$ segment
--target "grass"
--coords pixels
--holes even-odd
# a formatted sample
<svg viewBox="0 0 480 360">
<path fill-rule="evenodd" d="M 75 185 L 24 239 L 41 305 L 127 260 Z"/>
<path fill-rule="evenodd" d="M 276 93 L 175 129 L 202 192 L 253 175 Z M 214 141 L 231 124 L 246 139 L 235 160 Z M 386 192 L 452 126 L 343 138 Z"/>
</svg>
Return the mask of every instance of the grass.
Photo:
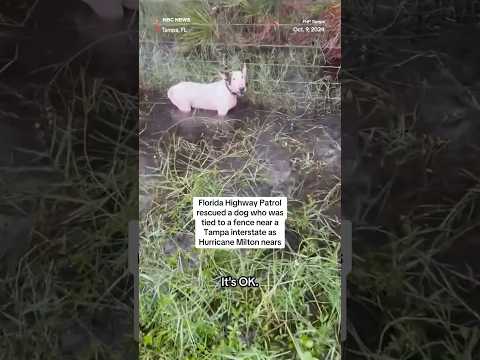
<svg viewBox="0 0 480 360">
<path fill-rule="evenodd" d="M 169 140 L 170 146 L 156 156 L 162 160 L 154 176 L 154 181 L 143 182 L 151 193 L 155 193 L 154 206 L 143 219 L 141 243 L 141 319 L 143 340 L 140 353 L 143 359 L 334 359 L 339 359 L 338 331 L 340 286 L 338 263 L 339 241 L 333 236 L 330 225 L 321 209 L 321 202 L 308 198 L 289 202 L 288 228 L 299 237 L 300 248 L 299 252 L 269 251 L 238 251 L 200 250 L 180 247 L 171 253 L 165 250 L 173 242 L 180 242 L 177 234 L 192 234 L 193 229 L 191 208 L 193 196 L 230 196 L 234 194 L 247 194 L 262 182 L 261 165 L 254 162 L 247 134 L 244 143 L 216 154 L 207 144 L 195 145 L 178 138 Z M 261 285 L 258 289 L 218 289 L 216 278 L 223 275 L 254 275 Z M 229 158 L 243 157 L 247 161 L 241 170 L 231 174 L 216 165 Z"/>
<path fill-rule="evenodd" d="M 144 325 L 142 359 L 167 359 L 171 358 L 194 359 L 260 359 L 293 358 L 305 359 L 324 358 L 330 359 L 339 358 L 335 332 L 337 321 L 338 283 L 336 279 L 336 259 L 323 259 L 319 256 L 308 257 L 307 251 L 300 259 L 285 259 L 273 254 L 265 256 L 260 253 L 243 255 L 237 252 L 218 251 L 199 253 L 199 271 L 180 271 L 176 257 L 163 260 L 150 269 L 144 268 L 149 275 L 142 275 L 142 280 L 150 292 L 148 297 L 143 294 L 141 321 Z M 262 286 L 255 290 L 230 289 L 222 291 L 215 286 L 215 279 L 220 273 L 238 276 L 249 274 L 255 275 Z M 318 318 L 312 322 L 312 316 Z"/>
<path fill-rule="evenodd" d="M 248 63 L 248 99 L 252 104 L 294 113 L 303 110 L 339 111 L 340 86 L 336 80 L 336 69 L 326 66 L 325 54 L 320 46 L 303 49 L 289 48 L 256 48 L 228 45 L 232 43 L 252 42 L 261 44 L 257 34 L 269 29 L 265 19 L 259 17 L 259 11 L 273 16 L 277 11 L 270 0 L 254 1 L 225 2 L 220 13 L 212 16 L 210 5 L 206 2 L 197 2 L 190 7 L 184 2 L 173 4 L 166 2 L 142 2 L 140 57 L 140 87 L 146 89 L 154 88 L 162 92 L 175 83 L 181 81 L 201 81 L 205 82 L 219 80 L 218 73 L 226 68 L 230 70 L 240 69 L 243 62 Z M 184 25 L 190 32 L 176 35 L 155 32 L 154 22 L 164 16 L 175 17 L 191 17 L 191 25 Z M 231 23 L 248 24 L 264 24 L 265 29 L 256 29 L 254 33 L 250 26 L 240 27 L 227 25 Z M 298 23 L 304 15 L 298 14 L 296 19 L 288 19 L 287 22 Z M 234 40 L 240 34 L 246 38 Z"/>
<path fill-rule="evenodd" d="M 204 82 L 217 80 L 218 71 L 239 69 L 244 61 L 248 64 L 247 109 L 239 124 L 219 126 L 216 130 L 208 128 L 199 141 L 189 140 L 172 133 L 165 133 L 153 141 L 148 151 L 157 162 L 141 180 L 141 193 L 151 197 L 152 203 L 141 218 L 140 287 L 141 358 L 146 359 L 286 359 L 312 360 L 340 358 L 339 325 L 340 290 L 338 220 L 331 213 L 339 204 L 339 180 L 333 178 L 328 186 L 318 180 L 331 178 L 324 163 L 315 156 L 312 145 L 316 140 L 308 133 L 315 125 L 303 125 L 301 113 L 313 116 L 338 110 L 339 87 L 326 75 L 324 57 L 320 48 L 295 49 L 228 46 L 233 42 L 267 42 L 276 38 L 274 23 L 282 10 L 278 2 L 268 0 L 215 2 L 141 2 L 140 86 L 145 92 L 141 105 L 141 116 L 150 121 L 161 121 L 168 111 L 156 118 L 148 118 L 152 104 L 164 109 L 166 89 L 174 83 L 185 80 Z M 287 248 L 283 250 L 201 250 L 193 248 L 192 198 L 196 196 L 261 196 L 266 190 L 271 196 L 288 194 Z M 291 157 L 287 162 L 292 169 L 286 181 L 259 155 L 258 144 L 261 134 L 268 134 L 277 152 L 285 151 Z M 192 18 L 191 33 L 175 35 L 154 32 L 153 23 L 164 16 Z M 256 276 L 260 288 L 218 288 L 219 276 Z M 303 130 L 295 134 L 286 125 L 294 124 Z M 298 22 L 292 11 L 284 21 Z M 233 23 L 250 24 L 245 29 L 237 28 Z"/>
<path fill-rule="evenodd" d="M 338 202 L 338 196 L 329 189 L 318 189 L 317 193 L 304 194 L 302 181 L 291 185 L 293 195 L 289 205 L 288 227 L 300 241 L 299 252 L 243 251 L 198 251 L 191 248 L 193 228 L 191 208 L 193 196 L 257 196 L 256 190 L 269 183 L 267 167 L 255 157 L 255 142 L 259 133 L 272 125 L 258 119 L 249 119 L 219 148 L 207 140 L 195 144 L 179 137 L 166 135 L 160 139 L 154 154 L 159 163 L 153 170 L 153 174 L 141 180 L 143 192 L 154 194 L 153 208 L 142 217 L 141 258 L 141 318 L 143 338 L 141 356 L 146 359 L 178 358 L 313 359 L 339 359 L 338 327 L 339 323 L 339 289 L 340 283 L 338 263 L 339 242 L 334 230 L 335 222 L 326 215 L 326 209 Z M 313 160 L 308 145 L 284 132 L 274 135 L 274 140 L 295 155 L 292 162 L 299 171 L 316 179 L 325 171 L 320 161 Z M 219 290 L 214 281 L 221 275 L 248 275 L 255 275 L 262 286 L 254 290 L 231 289 Z M 234 160 L 240 163 L 238 170 L 231 170 L 227 164 Z M 191 247 L 184 248 L 178 243 L 185 243 L 184 235 Z"/>
<path fill-rule="evenodd" d="M 71 71 L 68 67 L 53 85 L 15 113 L 25 117 L 25 110 L 32 106 L 49 109 L 48 114 L 36 115 L 43 132 L 47 151 L 38 156 L 41 164 L 48 160 L 50 170 L 47 174 L 21 175 L 34 178 L 29 182 L 10 179 L 16 185 L 15 192 L 2 190 L 2 199 L 5 206 L 12 210 L 24 209 L 33 218 L 33 231 L 30 249 L 9 269 L 2 267 L 1 287 L 6 290 L 1 295 L 1 358 L 40 359 L 45 357 L 64 358 L 69 351 L 85 358 L 117 357 L 122 353 L 132 350 L 133 338 L 128 336 L 131 326 L 128 319 L 125 323 L 119 322 L 118 313 L 123 320 L 133 315 L 124 306 L 131 301 L 131 282 L 126 271 L 126 256 L 125 225 L 136 215 L 137 187 L 136 155 L 132 142 L 136 136 L 131 127 L 135 120 L 132 115 L 137 107 L 135 99 L 91 78 L 84 72 Z M 117 339 L 111 342 L 103 337 L 113 322 L 121 329 Z"/>
<path fill-rule="evenodd" d="M 326 78 L 321 77 L 322 71 L 312 65 L 311 59 L 322 55 L 301 53 L 287 48 L 280 57 L 283 61 L 279 62 L 278 50 L 274 51 L 263 51 L 261 55 L 250 52 L 231 54 L 229 60 L 225 62 L 230 69 L 241 69 L 241 58 L 248 63 L 249 59 L 256 62 L 248 65 L 247 93 L 249 102 L 258 107 L 275 108 L 281 111 L 293 113 L 306 109 L 310 111 L 319 110 L 332 112 L 339 109 L 339 85 Z M 153 88 L 165 92 L 171 85 L 181 81 L 187 81 L 210 82 L 219 80 L 218 72 L 223 70 L 223 59 L 198 56 L 185 56 L 163 48 L 157 44 L 143 44 L 140 49 L 141 57 L 140 64 L 141 74 L 140 79 L 141 87 L 145 89 Z M 306 67 L 298 64 L 308 64 Z M 308 79 L 319 79 L 313 81 Z"/>
<path fill-rule="evenodd" d="M 403 63 L 401 53 L 409 53 L 408 57 L 420 57 L 430 45 L 429 56 L 449 53 L 448 32 L 443 33 L 446 17 L 452 18 L 450 9 L 436 9 L 431 3 L 417 9 L 417 3 L 408 1 L 403 8 L 377 7 L 377 11 L 401 13 L 400 20 L 373 34 L 370 27 L 379 17 L 370 9 L 358 16 L 365 8 L 360 3 L 351 3 L 350 12 L 356 16 L 344 23 L 344 38 L 370 35 L 377 45 L 367 51 L 367 58 L 376 59 L 386 73 L 394 68 L 390 75 L 378 75 L 376 62 L 368 62 L 369 70 L 351 71 L 343 86 L 353 92 L 352 101 L 344 101 L 343 123 L 347 130 L 353 123 L 359 130 L 360 147 L 341 150 L 359 154 L 359 171 L 353 175 L 358 178 L 367 171 L 371 190 L 367 192 L 354 220 L 354 262 L 349 284 L 352 309 L 349 314 L 349 340 L 345 348 L 354 359 L 477 359 L 480 350 L 478 293 L 479 277 L 477 262 L 470 254 L 476 250 L 479 222 L 478 193 L 479 181 L 477 161 L 478 149 L 473 142 L 441 140 L 433 134 L 443 127 L 435 118 L 431 125 L 414 110 L 424 105 L 426 114 L 433 114 L 436 108 L 457 109 L 458 88 L 467 87 L 439 73 L 456 73 L 454 67 L 427 61 L 428 72 L 421 65 Z M 394 37 L 408 36 L 414 27 L 420 35 L 438 32 L 447 45 L 438 50 L 419 36 L 420 50 L 413 46 L 391 42 Z M 420 97 L 410 104 L 399 90 L 403 86 L 415 95 L 422 87 L 413 83 L 417 76 L 431 80 L 432 92 L 425 100 Z M 475 63 L 473 59 L 462 56 L 462 63 L 467 68 Z M 353 41 L 350 46 L 353 55 L 360 49 Z M 343 197 L 345 203 L 353 202 L 353 197 Z M 455 24 L 454 28 L 461 29 L 463 25 Z M 459 121 L 465 125 L 469 118 Z M 398 58 L 398 65 L 391 63 Z M 351 107 L 359 106 L 351 113 Z M 402 50 L 392 52 L 395 47 Z"/>
</svg>

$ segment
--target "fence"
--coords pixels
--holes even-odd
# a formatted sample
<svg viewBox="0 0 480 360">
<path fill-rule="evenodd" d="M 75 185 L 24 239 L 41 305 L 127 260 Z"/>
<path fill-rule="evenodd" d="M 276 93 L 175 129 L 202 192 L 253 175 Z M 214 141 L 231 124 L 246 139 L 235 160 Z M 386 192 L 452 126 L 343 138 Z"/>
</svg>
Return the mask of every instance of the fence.
<svg viewBox="0 0 480 360">
<path fill-rule="evenodd" d="M 337 79 L 341 68 L 340 66 L 321 64 L 259 62 L 251 61 L 247 63 L 247 68 L 254 67 L 266 67 L 277 68 L 281 71 L 291 68 L 296 68 L 300 71 L 304 70 L 316 70 L 325 72 L 331 76 L 307 81 L 297 81 L 302 79 L 294 79 L 288 80 L 284 79 L 252 78 L 247 79 L 251 83 L 256 83 L 261 87 L 262 83 L 270 83 L 278 87 L 286 87 L 291 86 L 295 91 L 276 92 L 274 96 L 286 96 L 295 98 L 301 102 L 308 94 L 309 100 L 336 103 L 340 102 L 340 84 Z M 325 63 L 325 57 L 320 46 L 316 45 L 267 44 L 261 43 L 215 42 L 208 46 L 212 49 L 219 49 L 220 53 L 225 48 L 229 49 L 233 48 L 248 49 L 254 48 L 259 49 L 265 48 L 270 49 L 297 49 L 314 50 L 319 51 L 322 56 L 320 56 L 321 62 Z M 144 33 L 140 40 L 140 46 L 149 48 L 152 47 L 152 51 L 172 51 L 180 42 L 161 39 L 155 40 L 146 38 Z M 216 65 L 223 70 L 226 61 L 194 58 L 187 59 L 175 58 L 174 64 L 185 64 L 186 67 L 199 64 Z M 261 95 L 262 91 L 250 88 L 249 92 Z M 323 89 L 320 96 L 314 96 L 319 91 L 313 91 L 310 89 Z M 165 64 L 157 61 L 156 66 L 171 66 L 171 64 Z M 303 86 L 304 94 L 298 96 L 298 89 Z M 224 24 L 230 26 L 245 26 L 245 24 Z M 296 24 L 277 24 L 280 26 L 293 26 Z M 262 26 L 265 24 L 247 24 L 253 26 Z"/>
<path fill-rule="evenodd" d="M 247 43 L 236 43 L 234 42 L 222 43 L 218 42 L 213 46 L 224 46 L 235 47 L 246 48 L 250 47 L 257 48 L 288 48 L 295 49 L 293 48 L 306 49 L 315 49 L 320 50 L 319 46 L 311 45 L 304 45 L 282 44 L 269 44 Z M 158 43 L 158 41 L 150 40 L 140 40 L 140 43 Z M 162 43 L 174 45 L 178 42 L 175 41 L 162 41 Z"/>
</svg>

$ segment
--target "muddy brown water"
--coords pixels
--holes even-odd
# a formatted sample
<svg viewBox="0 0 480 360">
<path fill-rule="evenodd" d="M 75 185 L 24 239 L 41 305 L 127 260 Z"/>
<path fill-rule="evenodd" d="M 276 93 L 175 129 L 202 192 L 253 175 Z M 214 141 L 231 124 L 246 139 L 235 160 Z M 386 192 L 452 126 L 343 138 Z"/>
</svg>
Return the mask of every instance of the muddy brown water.
<svg viewBox="0 0 480 360">
<path fill-rule="evenodd" d="M 313 159 L 319 161 L 325 165 L 324 178 L 325 186 L 331 186 L 329 179 L 339 175 L 340 167 L 340 121 L 339 114 L 333 115 L 306 114 L 302 116 L 291 116 L 270 110 L 256 108 L 243 101 L 224 118 L 219 117 L 213 112 L 196 110 L 187 114 L 180 112 L 167 100 L 154 93 L 152 102 L 142 104 L 146 114 L 141 118 L 140 127 L 140 175 L 150 175 L 158 162 L 156 158 L 156 148 L 166 141 L 164 135 L 173 134 L 193 143 L 205 141 L 214 146 L 219 148 L 231 141 L 236 131 L 253 126 L 259 130 L 255 140 L 255 158 L 268 168 L 271 189 L 257 189 L 259 194 L 266 196 L 274 193 L 288 195 L 288 183 L 297 180 L 292 178 L 302 176 L 293 172 L 292 161 L 294 155 L 274 141 L 278 135 L 291 137 L 306 147 L 313 155 Z M 230 159 L 219 163 L 221 170 L 236 169 L 243 167 L 242 159 Z M 312 179 L 317 186 L 318 179 Z"/>
<path fill-rule="evenodd" d="M 234 141 L 235 131 L 251 127 L 259 129 L 256 135 L 253 155 L 258 162 L 265 166 L 267 174 L 267 182 L 258 184 L 250 196 L 286 196 L 290 198 L 304 199 L 308 195 L 325 195 L 335 186 L 340 176 L 340 114 L 327 115 L 317 114 L 305 114 L 301 116 L 291 116 L 270 110 L 256 108 L 243 101 L 224 118 L 220 118 L 213 112 L 197 110 L 188 114 L 181 113 L 171 104 L 159 94 L 152 93 L 149 97 L 153 101 L 144 103 L 140 106 L 145 112 L 145 116 L 141 116 L 140 129 L 140 188 L 140 209 L 143 214 L 152 206 L 154 195 L 148 191 L 149 185 L 156 181 L 155 170 L 160 163 L 157 149 L 171 139 L 165 135 L 173 134 L 193 143 L 207 141 L 210 145 L 221 149 L 224 145 Z M 294 154 L 280 145 L 276 140 L 279 135 L 291 137 L 302 144 L 315 160 L 323 163 L 323 171 L 320 177 L 317 172 L 311 175 L 302 173 L 295 169 L 293 161 L 298 154 Z M 236 171 L 242 169 L 248 160 L 244 158 L 231 157 L 220 160 L 217 164 L 221 171 Z M 299 235 L 287 229 L 286 234 L 287 249 L 297 252 L 299 245 Z M 171 239 L 165 243 L 165 253 L 169 254 L 176 249 L 184 249 L 177 239 Z M 336 205 L 327 210 L 328 215 L 339 217 L 340 207 Z M 195 262 L 194 258 L 189 258 L 187 262 Z"/>
</svg>

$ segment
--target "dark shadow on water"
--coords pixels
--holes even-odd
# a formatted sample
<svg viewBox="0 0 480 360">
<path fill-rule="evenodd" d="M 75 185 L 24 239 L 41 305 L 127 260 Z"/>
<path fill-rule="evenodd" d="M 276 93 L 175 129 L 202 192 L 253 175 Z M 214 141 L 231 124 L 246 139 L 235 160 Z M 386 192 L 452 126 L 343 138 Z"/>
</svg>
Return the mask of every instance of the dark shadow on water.
<svg viewBox="0 0 480 360">
<path fill-rule="evenodd" d="M 235 120 L 228 117 L 222 118 L 216 115 L 212 112 L 201 111 L 197 111 L 190 113 L 183 113 L 169 106 L 167 107 L 157 105 L 154 106 L 150 115 L 145 121 L 142 121 L 143 129 L 141 135 L 141 141 L 147 143 L 158 140 L 159 136 L 166 134 L 175 134 L 193 143 L 196 143 L 214 134 L 218 131 L 233 129 L 233 124 Z"/>
</svg>

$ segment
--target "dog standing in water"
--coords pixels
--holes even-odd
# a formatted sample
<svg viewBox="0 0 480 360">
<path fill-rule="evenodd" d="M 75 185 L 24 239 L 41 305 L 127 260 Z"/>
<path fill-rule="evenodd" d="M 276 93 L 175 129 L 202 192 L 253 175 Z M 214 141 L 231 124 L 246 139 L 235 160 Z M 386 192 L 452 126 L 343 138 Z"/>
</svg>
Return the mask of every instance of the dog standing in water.
<svg viewBox="0 0 480 360">
<path fill-rule="evenodd" d="M 243 64 L 243 71 L 234 71 L 230 73 L 221 74 L 222 80 L 210 83 L 181 82 L 171 87 L 168 91 L 167 95 L 171 102 L 182 112 L 190 112 L 192 108 L 207 110 L 217 111 L 218 115 L 224 117 L 237 103 L 237 97 L 244 96 L 246 89 L 246 64 Z"/>
</svg>

